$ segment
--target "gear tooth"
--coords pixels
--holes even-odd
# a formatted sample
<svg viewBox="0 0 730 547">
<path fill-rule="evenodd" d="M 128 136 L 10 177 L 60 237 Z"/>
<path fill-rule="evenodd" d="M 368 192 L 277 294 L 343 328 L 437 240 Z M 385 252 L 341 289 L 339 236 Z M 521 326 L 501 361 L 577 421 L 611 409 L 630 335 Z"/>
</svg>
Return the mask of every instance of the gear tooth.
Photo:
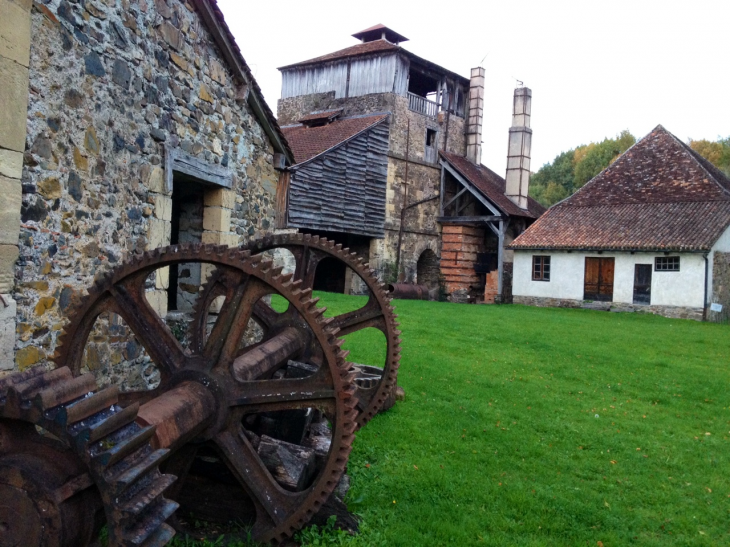
<svg viewBox="0 0 730 547">
<path fill-rule="evenodd" d="M 328 240 L 327 242 L 327 246 L 331 249 L 335 249 L 336 243 L 335 245 L 335 241 L 331 240 Z"/>
<path fill-rule="evenodd" d="M 285 274 L 281 274 L 279 278 L 279 281 L 284 285 L 288 287 L 292 285 L 291 281 L 293 277 L 293 274 L 289 273 Z"/>
<path fill-rule="evenodd" d="M 322 322 L 325 327 L 325 331 L 331 339 L 334 339 L 340 331 L 340 327 L 332 327 L 328 325 L 333 322 L 335 318 L 325 318 Z"/>
<path fill-rule="evenodd" d="M 313 242 L 311 243 L 315 243 L 319 242 L 320 238 L 319 236 L 315 235 L 312 236 L 310 236 L 310 240 L 309 241 Z"/>
<path fill-rule="evenodd" d="M 300 298 L 303 300 L 309 298 L 312 293 L 312 289 L 311 288 L 307 288 L 300 291 L 299 292 Z"/>
<path fill-rule="evenodd" d="M 342 251 L 343 247 L 342 244 L 337 244 L 333 247 L 338 251 Z"/>
<path fill-rule="evenodd" d="M 337 358 L 342 360 L 344 361 L 350 353 L 350 351 L 348 350 L 341 350 L 337 352 Z"/>
</svg>

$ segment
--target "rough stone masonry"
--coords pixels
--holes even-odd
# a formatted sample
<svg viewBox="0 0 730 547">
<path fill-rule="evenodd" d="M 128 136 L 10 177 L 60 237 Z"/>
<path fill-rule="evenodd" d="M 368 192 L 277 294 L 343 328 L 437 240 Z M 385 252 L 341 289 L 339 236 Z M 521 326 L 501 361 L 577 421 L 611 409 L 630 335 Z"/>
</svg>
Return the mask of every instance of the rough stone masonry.
<svg viewBox="0 0 730 547">
<path fill-rule="evenodd" d="M 159 247 L 170 242 L 173 197 L 165 151 L 173 150 L 230 173 L 231 189 L 210 185 L 201 186 L 204 199 L 202 242 L 235 245 L 272 228 L 278 175 L 273 166 L 274 147 L 234 80 L 234 76 L 192 2 L 172 0 L 69 0 L 0 0 L 0 79 L 3 83 L 0 119 L 0 190 L 3 194 L 0 252 L 0 291 L 6 304 L 0 303 L 0 369 L 27 368 L 51 357 L 69 307 L 98 274 L 122 261 L 127 253 Z M 166 310 L 167 272 L 159 270 L 147 297 L 162 315 Z"/>
</svg>

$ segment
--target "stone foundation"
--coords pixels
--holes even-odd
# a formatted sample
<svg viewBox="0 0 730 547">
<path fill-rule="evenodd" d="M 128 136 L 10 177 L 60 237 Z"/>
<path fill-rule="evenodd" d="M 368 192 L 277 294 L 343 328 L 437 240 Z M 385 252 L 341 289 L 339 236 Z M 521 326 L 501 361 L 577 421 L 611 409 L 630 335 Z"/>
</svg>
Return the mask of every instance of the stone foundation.
<svg viewBox="0 0 730 547">
<path fill-rule="evenodd" d="M 639 305 L 615 302 L 608 302 L 584 301 L 568 299 L 561 299 L 542 297 L 520 296 L 513 296 L 513 303 L 541 307 L 577 308 L 616 312 L 629 312 L 654 314 L 670 318 L 687 319 L 702 321 L 704 314 L 703 308 L 696 308 L 676 306 Z"/>
</svg>

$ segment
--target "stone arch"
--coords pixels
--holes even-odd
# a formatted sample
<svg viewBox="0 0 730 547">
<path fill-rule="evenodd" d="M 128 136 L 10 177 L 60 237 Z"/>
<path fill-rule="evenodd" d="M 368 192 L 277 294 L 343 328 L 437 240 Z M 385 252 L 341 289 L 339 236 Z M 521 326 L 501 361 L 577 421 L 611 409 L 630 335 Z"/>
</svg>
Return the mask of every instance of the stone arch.
<svg viewBox="0 0 730 547">
<path fill-rule="evenodd" d="M 431 289 L 437 288 L 439 284 L 439 278 L 440 260 L 434 251 L 428 246 L 418 257 L 416 265 L 416 283 L 420 285 L 424 285 Z"/>
</svg>

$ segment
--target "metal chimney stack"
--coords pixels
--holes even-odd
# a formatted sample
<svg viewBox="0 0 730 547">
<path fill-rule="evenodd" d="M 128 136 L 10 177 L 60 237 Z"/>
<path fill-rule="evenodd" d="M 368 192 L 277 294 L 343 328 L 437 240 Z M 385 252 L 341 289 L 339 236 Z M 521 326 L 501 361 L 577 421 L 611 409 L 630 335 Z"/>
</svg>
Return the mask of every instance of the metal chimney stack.
<svg viewBox="0 0 730 547">
<path fill-rule="evenodd" d="M 532 91 L 525 87 L 516 88 L 514 93 L 512 126 L 509 130 L 509 140 L 506 177 L 506 196 L 523 210 L 528 208 L 527 198 L 529 189 L 531 144 L 532 132 L 530 128 L 531 106 Z"/>
<path fill-rule="evenodd" d="M 481 150 L 482 132 L 485 71 L 483 67 L 471 68 L 468 118 L 466 135 L 467 139 L 467 147 L 466 156 L 469 160 L 477 165 L 481 164 Z"/>
</svg>

